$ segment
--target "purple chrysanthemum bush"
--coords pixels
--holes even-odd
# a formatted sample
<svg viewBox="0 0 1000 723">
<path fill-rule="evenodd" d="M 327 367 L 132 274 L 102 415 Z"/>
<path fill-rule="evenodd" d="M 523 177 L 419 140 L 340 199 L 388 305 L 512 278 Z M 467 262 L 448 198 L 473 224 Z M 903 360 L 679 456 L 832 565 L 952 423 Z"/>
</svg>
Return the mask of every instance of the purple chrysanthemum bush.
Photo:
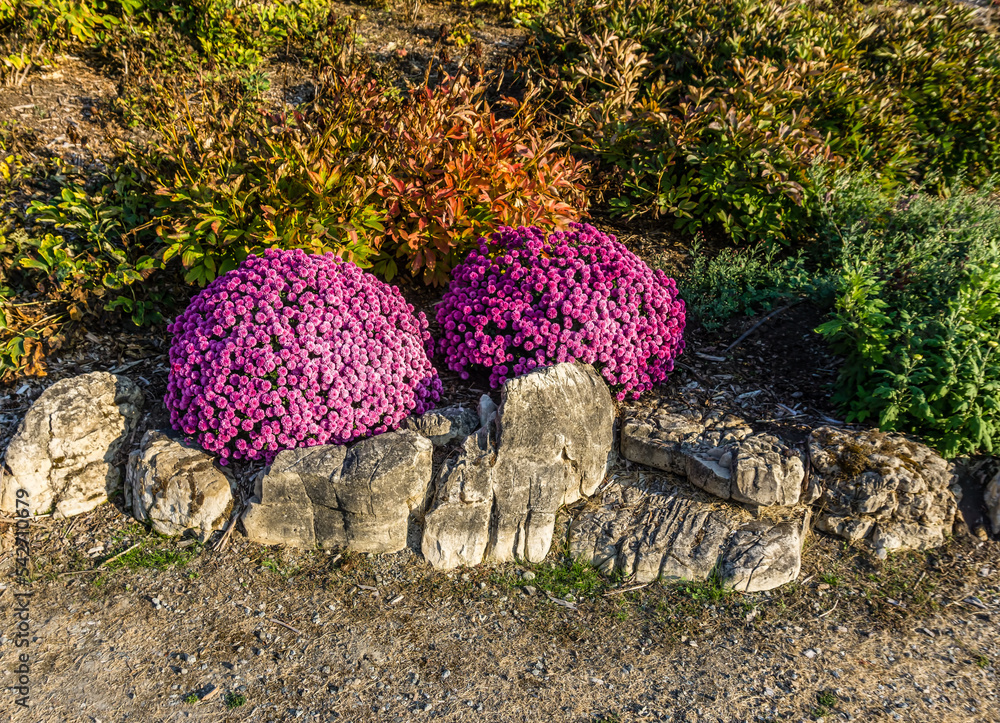
<svg viewBox="0 0 1000 723">
<path fill-rule="evenodd" d="M 629 394 L 634 398 L 666 378 L 684 347 L 685 303 L 678 298 L 676 283 L 660 270 L 653 270 L 613 237 L 585 224 L 571 224 L 568 232 L 556 232 L 547 238 L 539 228 L 503 228 L 485 240 L 456 269 L 436 315 L 445 335 L 438 345 L 450 368 L 468 379 L 469 368 L 488 368 L 493 387 L 542 365 L 578 360 L 595 365 L 622 400 Z"/>
<path fill-rule="evenodd" d="M 426 346 L 431 343 L 424 314 L 415 315 L 398 290 L 331 254 L 317 255 L 272 249 L 258 257 L 252 256 L 235 269 L 212 282 L 167 329 L 174 335 L 169 354 L 170 368 L 166 401 L 172 425 L 227 462 L 231 459 L 270 460 L 282 449 L 323 444 L 340 444 L 393 429 L 409 414 L 426 412 L 440 396 L 441 383 L 428 358 Z"/>
</svg>

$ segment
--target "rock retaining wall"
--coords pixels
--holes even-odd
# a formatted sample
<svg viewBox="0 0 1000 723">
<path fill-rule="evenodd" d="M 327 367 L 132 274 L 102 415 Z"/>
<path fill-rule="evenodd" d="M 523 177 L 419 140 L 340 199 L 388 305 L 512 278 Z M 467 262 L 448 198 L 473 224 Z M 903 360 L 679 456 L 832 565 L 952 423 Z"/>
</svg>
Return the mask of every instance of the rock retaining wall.
<svg viewBox="0 0 1000 723">
<path fill-rule="evenodd" d="M 498 406 L 485 394 L 476 411 L 452 406 L 406 420 L 400 429 L 345 446 L 328 445 L 282 451 L 258 477 L 242 521 L 249 539 L 259 543 L 390 553 L 404 548 L 419 529 L 423 556 L 437 569 L 476 565 L 486 560 L 541 562 L 551 550 L 559 511 L 570 509 L 569 548 L 571 556 L 644 582 L 659 578 L 718 579 L 724 586 L 743 591 L 766 590 L 796 578 L 810 518 L 819 530 L 868 544 L 881 556 L 898 549 L 923 549 L 943 544 L 956 518 L 955 468 L 925 446 L 898 436 L 825 427 L 813 430 L 806 445 L 797 447 L 730 414 L 675 408 L 627 411 L 620 430 L 621 456 L 650 471 L 606 479 L 615 461 L 616 407 L 602 376 L 587 364 L 556 364 L 506 382 Z M 120 482 L 118 461 L 136 426 L 143 395 L 131 381 L 103 372 L 54 383 L 32 406 L 6 451 L 7 474 L 0 485 L 0 509 L 13 514 L 18 488 L 29 491 L 33 513 L 80 514 L 103 502 Z M 126 508 L 161 534 L 193 533 L 204 540 L 227 521 L 233 506 L 233 480 L 209 455 L 164 432 L 149 431 L 128 458 Z M 997 527 L 1000 481 L 994 479 L 985 495 Z M 434 447 L 447 456 L 434 472 Z"/>
</svg>

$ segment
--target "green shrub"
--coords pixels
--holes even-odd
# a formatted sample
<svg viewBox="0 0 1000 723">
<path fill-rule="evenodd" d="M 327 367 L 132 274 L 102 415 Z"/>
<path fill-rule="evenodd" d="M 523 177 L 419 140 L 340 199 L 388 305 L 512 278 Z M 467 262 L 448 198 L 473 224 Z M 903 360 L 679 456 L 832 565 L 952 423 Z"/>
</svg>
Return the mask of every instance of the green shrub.
<svg viewBox="0 0 1000 723">
<path fill-rule="evenodd" d="M 553 7 L 553 0 L 472 0 L 468 3 L 472 8 L 489 7 L 496 8 L 504 15 L 510 18 L 518 25 L 529 24 L 532 19 L 549 13 Z"/>
<path fill-rule="evenodd" d="M 849 1 L 726 0 L 709 4 L 695 0 L 590 0 L 575 3 L 532 24 L 541 44 L 539 68 L 556 92 L 565 124 L 579 150 L 595 157 L 611 210 L 624 215 L 671 215 L 687 231 L 717 222 L 735 239 L 791 242 L 810 219 L 821 191 L 809 179 L 814 163 L 873 168 L 887 188 L 919 179 L 944 187 L 963 174 L 970 181 L 980 181 L 1000 167 L 1000 38 L 976 20 L 975 10 L 951 2 L 871 4 Z"/>
<path fill-rule="evenodd" d="M 993 197 L 996 186 L 992 179 L 976 192 L 959 192 L 944 200 L 920 193 L 886 196 L 873 191 L 870 177 L 839 178 L 823 212 L 822 234 L 839 248 L 840 266 L 838 295 L 832 319 L 817 329 L 843 359 L 834 400 L 847 410 L 847 420 L 875 422 L 883 429 L 918 434 L 937 446 L 944 456 L 993 450 L 1000 435 L 1000 211 Z"/>
<path fill-rule="evenodd" d="M 339 20 L 325 0 L 300 0 L 290 3 L 268 0 L 59 0 L 0 0 L 0 73 L 23 83 L 24 75 L 34 67 L 52 62 L 53 53 L 74 44 L 108 50 L 110 58 L 128 63 L 129 54 L 143 64 L 192 69 L 205 60 L 211 67 L 254 69 L 270 54 L 293 51 L 307 61 L 318 62 L 333 54 L 348 21 Z"/>
<path fill-rule="evenodd" d="M 331 251 L 365 266 L 374 250 L 369 240 L 370 234 L 384 234 L 382 210 L 372 180 L 371 157 L 367 154 L 373 129 L 372 109 L 382 96 L 380 88 L 349 78 L 330 95 L 331 118 L 296 113 L 267 114 L 246 105 L 228 106 L 227 99 L 214 91 L 204 94 L 198 107 L 190 106 L 183 94 L 160 126 L 158 139 L 149 147 L 132 145 L 123 150 L 147 181 L 156 199 L 157 234 L 165 246 L 163 262 L 178 256 L 186 270 L 185 281 L 203 285 L 236 266 L 250 254 L 272 246 L 306 249 L 317 254 Z"/>
<path fill-rule="evenodd" d="M 291 3 L 267 0 L 240 2 L 236 0 L 131 0 L 138 5 L 128 31 L 143 42 L 154 41 L 166 29 L 172 28 L 192 46 L 200 56 L 222 67 L 255 68 L 270 54 L 292 50 L 314 60 L 332 28 L 341 28 L 344 22 L 331 12 L 329 3 L 322 0 L 297 0 Z"/>
<path fill-rule="evenodd" d="M 434 89 L 418 89 L 402 96 L 359 73 L 332 76 L 330 87 L 312 111 L 269 115 L 245 105 L 230 110 L 220 96 L 206 95 L 196 111 L 181 99 L 177 122 L 168 119 L 160 126 L 160 138 L 152 148 L 132 146 L 126 151 L 157 195 L 157 233 L 167 247 L 162 260 L 179 257 L 186 270 L 186 281 L 204 285 L 254 253 L 270 247 L 302 248 L 315 253 L 331 251 L 389 278 L 397 272 L 397 259 L 432 283 L 446 282 L 450 269 L 484 233 L 503 223 L 561 227 L 578 219 L 586 204 L 578 182 L 583 168 L 537 130 L 535 110 L 523 105 L 509 118 L 499 121 L 484 98 L 485 87 L 462 78 L 449 80 Z"/>
<path fill-rule="evenodd" d="M 84 300 L 82 294 L 90 294 L 104 300 L 104 310 L 122 310 L 138 327 L 163 321 L 161 310 L 166 299 L 161 290 L 142 284 L 161 265 L 160 254 L 149 248 L 152 235 L 148 230 L 152 211 L 152 200 L 145 197 L 135 169 L 123 164 L 106 174 L 94 192 L 72 185 L 63 186 L 59 196 L 46 202 L 32 200 L 27 212 L 33 220 L 51 225 L 56 233 L 49 233 L 40 239 L 28 239 L 22 246 L 18 261 L 21 268 L 32 270 L 46 278 L 52 298 L 75 296 L 78 301 Z M 72 320 L 79 320 L 81 313 L 70 313 Z"/>
</svg>

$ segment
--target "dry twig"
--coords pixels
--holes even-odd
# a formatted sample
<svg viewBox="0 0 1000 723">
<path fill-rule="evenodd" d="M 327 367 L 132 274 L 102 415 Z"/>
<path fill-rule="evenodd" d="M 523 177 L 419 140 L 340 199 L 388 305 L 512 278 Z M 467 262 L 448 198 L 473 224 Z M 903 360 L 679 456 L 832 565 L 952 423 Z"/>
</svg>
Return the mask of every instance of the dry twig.
<svg viewBox="0 0 1000 723">
<path fill-rule="evenodd" d="M 277 624 L 282 626 L 300 635 L 300 636 L 304 634 L 301 631 L 294 627 L 280 620 L 273 618 L 269 618 L 270 621 Z"/>
<path fill-rule="evenodd" d="M 795 301 L 771 312 L 756 323 L 729 346 L 722 353 L 727 354 L 741 343 L 758 329 L 765 323 L 772 318 L 785 311 L 801 303 L 804 299 L 799 299 Z"/>
</svg>

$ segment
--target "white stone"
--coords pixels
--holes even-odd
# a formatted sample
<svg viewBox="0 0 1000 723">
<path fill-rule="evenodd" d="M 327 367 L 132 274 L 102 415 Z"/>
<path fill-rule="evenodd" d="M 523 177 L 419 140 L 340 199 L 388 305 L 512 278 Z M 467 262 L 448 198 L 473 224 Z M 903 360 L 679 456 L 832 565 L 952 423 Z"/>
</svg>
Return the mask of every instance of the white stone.
<svg viewBox="0 0 1000 723">
<path fill-rule="evenodd" d="M 283 544 L 293 547 L 345 548 L 359 552 L 378 553 L 396 552 L 405 548 L 411 517 L 422 515 L 428 487 L 431 480 L 433 445 L 429 439 L 410 430 L 396 430 L 362 440 L 351 446 L 325 445 L 287 450 L 279 453 L 269 468 L 257 478 L 253 497 L 242 521 L 249 539 L 260 544 Z"/>
<path fill-rule="evenodd" d="M 233 508 L 233 479 L 215 464 L 214 458 L 199 448 L 189 446 L 163 432 L 151 430 L 144 435 L 139 448 L 131 453 L 126 474 L 126 504 L 138 520 L 150 523 L 153 530 L 162 535 L 177 536 L 191 530 L 204 542 L 214 531 L 223 527 L 228 520 Z"/>
<path fill-rule="evenodd" d="M 517 558 L 539 563 L 549 553 L 558 509 L 592 494 L 605 478 L 612 459 L 615 413 L 610 391 L 600 374 L 587 364 L 557 364 L 508 381 L 503 387 L 501 404 L 495 412 L 485 394 L 479 405 L 483 428 L 468 438 L 462 451 L 444 466 L 438 476 L 435 499 L 426 517 L 422 546 L 425 557 L 433 566 L 445 569 L 460 565 L 476 565 L 486 557 L 503 562 Z"/>
<path fill-rule="evenodd" d="M 5 475 L 0 490 L 0 511 L 10 516 L 18 510 L 18 491 L 22 490 L 31 515 L 52 513 L 57 517 L 67 517 L 90 511 L 107 500 L 109 495 L 120 489 L 121 475 L 117 458 L 120 448 L 130 436 L 138 420 L 143 399 L 142 391 L 129 379 L 104 372 L 95 372 L 57 382 L 44 391 L 28 411 L 7 448 L 5 460 L 10 473 Z"/>
</svg>

